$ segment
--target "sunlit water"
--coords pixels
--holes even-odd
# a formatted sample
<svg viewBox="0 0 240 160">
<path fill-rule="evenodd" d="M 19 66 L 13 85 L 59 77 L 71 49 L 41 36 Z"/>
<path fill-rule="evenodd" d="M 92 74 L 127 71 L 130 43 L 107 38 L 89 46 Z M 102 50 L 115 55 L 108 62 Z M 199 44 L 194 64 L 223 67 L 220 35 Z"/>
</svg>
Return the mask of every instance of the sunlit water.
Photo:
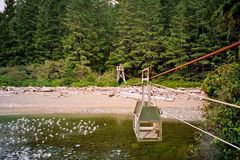
<svg viewBox="0 0 240 160">
<path fill-rule="evenodd" d="M 195 143 L 194 138 L 194 130 L 180 123 L 163 121 L 163 142 L 144 142 L 146 143 L 137 142 L 132 128 L 132 123 L 130 118 L 114 117 L 98 117 L 94 116 L 88 117 L 84 116 L 84 117 L 74 115 L 45 115 L 43 116 L 0 116 L 0 159 L 21 159 L 25 160 L 32 159 L 79 159 L 83 160 L 88 159 L 112 160 L 129 159 L 151 159 L 155 160 L 164 159 L 189 159 L 189 146 Z"/>
</svg>

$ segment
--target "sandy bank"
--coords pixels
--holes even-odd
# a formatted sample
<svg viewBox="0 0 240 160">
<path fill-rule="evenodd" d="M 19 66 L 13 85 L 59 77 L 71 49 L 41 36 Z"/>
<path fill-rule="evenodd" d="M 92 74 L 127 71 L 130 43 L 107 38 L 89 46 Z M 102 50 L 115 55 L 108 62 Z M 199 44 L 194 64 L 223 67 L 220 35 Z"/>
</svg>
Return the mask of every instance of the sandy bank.
<svg viewBox="0 0 240 160">
<path fill-rule="evenodd" d="M 77 88 L 59 87 L 55 88 L 45 87 L 40 88 L 36 87 L 17 88 L 13 87 L 8 87 L 0 90 L 0 115 L 27 114 L 59 113 L 105 114 L 132 114 L 136 103 L 137 99 L 141 97 L 141 91 L 140 87 L 91 87 Z M 203 102 L 199 99 L 179 93 L 175 93 L 161 88 L 153 88 L 153 93 L 152 102 L 157 105 L 162 109 L 164 118 L 171 118 L 163 113 L 168 113 L 185 120 L 192 121 L 197 121 L 202 119 L 202 112 Z M 194 95 L 204 94 L 198 89 L 186 89 L 184 90 Z"/>
</svg>

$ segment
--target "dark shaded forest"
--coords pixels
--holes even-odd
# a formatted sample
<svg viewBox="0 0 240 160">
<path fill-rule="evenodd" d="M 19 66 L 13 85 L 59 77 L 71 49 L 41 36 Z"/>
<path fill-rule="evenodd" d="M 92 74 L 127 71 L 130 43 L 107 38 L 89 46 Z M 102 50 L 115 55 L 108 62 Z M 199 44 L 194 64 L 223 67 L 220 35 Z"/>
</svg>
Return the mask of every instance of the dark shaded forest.
<svg viewBox="0 0 240 160">
<path fill-rule="evenodd" d="M 27 75 L 31 74 L 30 79 L 37 78 L 31 72 L 39 72 L 38 75 L 49 69 L 49 75 L 43 76 L 46 79 L 57 79 L 69 77 L 73 77 L 77 78 L 92 72 L 102 75 L 104 73 L 114 68 L 119 64 L 122 63 L 127 73 L 132 76 L 137 76 L 143 68 L 151 66 L 152 72 L 161 72 L 220 48 L 233 42 L 239 40 L 239 35 L 240 29 L 239 25 L 240 5 L 238 0 L 136 0 L 120 0 L 116 2 L 105 0 L 5 0 L 6 5 L 4 12 L 0 14 L 0 67 L 11 67 L 18 66 L 11 70 L 18 72 L 26 72 Z M 204 78 L 206 72 L 214 69 L 218 66 L 224 63 L 229 63 L 239 60 L 238 50 L 232 50 L 218 56 L 202 61 L 180 71 L 172 76 L 177 80 L 183 78 L 187 80 L 196 80 Z M 11 72 L 3 69 L 2 73 Z M 45 66 L 45 71 L 38 71 L 44 68 Z"/>
</svg>

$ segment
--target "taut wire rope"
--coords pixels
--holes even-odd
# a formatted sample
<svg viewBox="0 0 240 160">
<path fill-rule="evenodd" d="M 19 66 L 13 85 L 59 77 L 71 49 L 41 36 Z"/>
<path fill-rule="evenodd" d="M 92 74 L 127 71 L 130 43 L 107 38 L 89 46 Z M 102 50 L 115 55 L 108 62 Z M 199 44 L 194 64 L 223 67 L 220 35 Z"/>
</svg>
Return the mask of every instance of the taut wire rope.
<svg viewBox="0 0 240 160">
<path fill-rule="evenodd" d="M 176 119 L 177 120 L 185 124 L 190 126 L 191 127 L 196 129 L 216 139 L 217 139 L 222 142 L 238 150 L 240 150 L 240 147 L 237 146 L 231 143 L 224 140 L 223 139 L 212 134 L 211 133 L 204 130 L 191 124 L 190 123 L 185 121 L 182 119 L 178 118 L 175 116 L 166 112 L 163 113 L 165 114 Z M 157 106 L 158 106 L 155 96 L 155 94 L 153 94 L 154 99 Z"/>
</svg>

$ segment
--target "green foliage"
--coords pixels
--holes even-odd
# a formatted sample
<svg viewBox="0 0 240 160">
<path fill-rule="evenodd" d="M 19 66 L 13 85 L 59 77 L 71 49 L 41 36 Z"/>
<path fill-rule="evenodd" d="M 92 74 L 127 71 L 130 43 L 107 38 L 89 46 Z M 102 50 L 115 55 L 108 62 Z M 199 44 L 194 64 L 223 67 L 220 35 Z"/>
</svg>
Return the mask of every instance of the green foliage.
<svg viewBox="0 0 240 160">
<path fill-rule="evenodd" d="M 207 94 L 212 97 L 231 103 L 240 105 L 240 63 L 232 63 L 234 64 L 226 65 L 220 67 L 215 71 L 208 75 L 204 82 L 204 89 Z M 240 134 L 239 130 L 240 124 L 240 110 L 235 108 L 225 106 L 213 103 L 212 103 L 206 107 L 205 118 L 204 126 L 218 136 L 231 143 L 236 144 L 240 144 Z M 217 141 L 215 143 L 219 146 L 224 154 L 224 159 L 236 159 L 240 156 L 237 150 Z"/>
<path fill-rule="evenodd" d="M 48 79 L 52 80 L 55 79 L 59 79 L 63 77 L 63 73 L 64 61 L 60 60 L 61 61 L 52 61 L 46 60 L 43 65 L 37 65 L 35 69 L 36 69 L 36 75 L 35 75 L 37 79 Z"/>
<path fill-rule="evenodd" d="M 132 79 L 128 79 L 126 83 L 124 83 L 122 84 L 127 86 L 130 85 L 140 85 L 141 83 L 141 79 L 139 78 L 136 78 Z"/>
<path fill-rule="evenodd" d="M 116 81 L 116 71 L 112 70 L 110 70 L 106 72 L 102 75 L 98 75 L 96 79 L 95 84 L 97 86 L 101 86 L 99 87 L 104 86 L 118 86 L 118 83 Z"/>
<path fill-rule="evenodd" d="M 187 88 L 191 88 L 200 87 L 202 86 L 202 82 L 200 81 L 193 81 L 177 80 L 163 80 L 165 79 L 157 80 L 159 79 L 151 81 L 156 84 L 158 84 L 169 87 L 174 88 L 182 87 Z"/>
<path fill-rule="evenodd" d="M 81 87 L 92 86 L 95 84 L 84 80 L 79 80 L 79 81 L 71 83 L 71 86 L 74 87 Z"/>
<path fill-rule="evenodd" d="M 103 75 L 99 75 L 91 70 L 89 67 L 83 66 L 79 64 L 76 64 L 72 67 L 66 62 L 62 60 L 56 61 L 52 61 L 46 60 L 44 64 L 38 65 L 40 64 L 33 64 L 26 66 L 2 67 L 0 69 L 0 86 L 71 86 L 75 87 L 92 86 L 118 86 L 118 83 L 116 83 L 115 74 L 116 74 L 114 70 L 109 71 L 104 73 Z"/>
<path fill-rule="evenodd" d="M 17 75 L 21 74 L 28 79 L 38 79 L 47 80 L 62 79 L 62 85 L 70 85 L 71 83 L 85 79 L 93 84 L 105 85 L 100 81 L 96 80 L 98 76 L 109 70 L 114 69 L 120 62 L 124 66 L 126 73 L 135 77 L 143 68 L 151 67 L 153 73 L 157 73 L 168 70 L 185 62 L 204 55 L 233 42 L 239 40 L 239 3 L 234 0 L 193 0 L 189 1 L 183 0 L 122 0 L 118 3 L 114 5 L 108 0 L 95 0 L 93 1 L 81 0 L 6 0 L 6 6 L 4 12 L 0 14 L 0 67 L 6 67 L 26 65 L 26 69 L 22 70 L 14 71 Z M 231 63 L 240 59 L 237 50 L 232 50 L 217 56 L 213 57 L 195 64 L 179 71 L 177 75 L 170 76 L 173 80 L 196 81 L 203 79 L 208 71 L 213 69 L 225 63 Z M 108 83 L 113 85 L 112 80 Z"/>
<path fill-rule="evenodd" d="M 108 18 L 107 15 L 110 7 L 106 1 L 87 1 L 83 0 L 75 1 L 77 0 L 72 0 L 68 5 L 66 10 L 66 14 L 63 23 L 67 31 L 66 36 L 61 40 L 64 46 L 64 50 L 67 57 L 69 56 L 78 61 L 83 65 L 87 65 L 91 64 L 91 68 L 99 71 L 103 71 L 104 67 L 102 61 L 104 61 L 110 46 L 108 42 L 109 34 L 107 30 L 111 27 L 111 21 L 107 22 Z"/>
</svg>

